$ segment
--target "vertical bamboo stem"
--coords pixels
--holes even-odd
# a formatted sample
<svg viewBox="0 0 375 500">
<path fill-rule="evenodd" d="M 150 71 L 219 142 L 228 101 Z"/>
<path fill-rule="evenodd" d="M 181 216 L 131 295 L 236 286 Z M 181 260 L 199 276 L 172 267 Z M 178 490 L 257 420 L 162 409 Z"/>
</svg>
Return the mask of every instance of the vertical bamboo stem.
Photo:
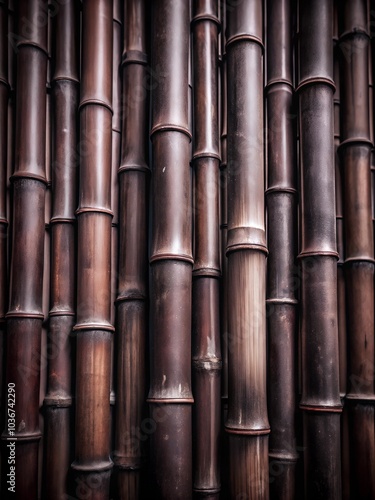
<svg viewBox="0 0 375 500">
<path fill-rule="evenodd" d="M 77 323 L 74 328 L 77 334 L 76 403 L 76 458 L 72 466 L 77 474 L 78 487 L 92 500 L 108 498 L 110 473 L 113 464 L 110 458 L 110 382 L 111 360 L 111 336 L 114 329 L 110 322 L 111 310 L 111 223 L 112 219 L 111 200 L 112 102 L 113 7 L 113 0 L 85 0 L 83 4 L 82 23 L 82 65 L 80 110 L 81 142 L 86 148 L 81 158 L 78 218 L 78 256 Z"/>
<path fill-rule="evenodd" d="M 198 498 L 218 499 L 220 491 L 219 438 L 220 437 L 221 387 L 221 357 L 220 346 L 219 301 L 220 251 L 219 242 L 219 166 L 220 162 L 219 149 L 218 114 L 218 5 L 216 0 L 207 1 L 195 0 L 193 4 L 192 30 L 193 36 L 194 86 L 194 137 L 193 162 L 195 173 L 195 260 L 193 268 L 193 375 L 195 400 L 194 411 L 194 432 L 194 490 Z"/>
<path fill-rule="evenodd" d="M 269 0 L 267 7 L 267 75 L 268 187 L 266 193 L 268 216 L 268 240 L 269 252 L 267 278 L 268 334 L 269 343 L 268 372 L 268 398 L 270 423 L 272 431 L 270 437 L 270 489 L 272 498 L 294 499 L 296 494 L 296 462 L 298 458 L 296 447 L 295 415 L 296 411 L 297 376 L 296 355 L 297 335 L 297 303 L 295 289 L 295 263 L 297 248 L 297 207 L 296 172 L 293 109 L 292 9 L 291 2 L 287 0 L 279 1 Z"/>
<path fill-rule="evenodd" d="M 375 494 L 375 486 L 374 363 L 374 248 L 371 205 L 371 180 L 370 159 L 372 146 L 370 133 L 368 57 L 369 45 L 367 0 L 357 0 L 352 2 L 344 1 L 341 6 L 341 17 L 342 21 L 340 41 L 341 55 L 341 144 L 340 149 L 344 180 L 345 218 L 345 269 L 346 273 L 348 314 L 348 390 L 346 398 L 349 412 L 351 471 L 351 496 L 358 498 L 373 498 Z"/>
<path fill-rule="evenodd" d="M 10 91 L 10 87 L 8 75 L 8 1 L 0 2 L 0 407 L 1 411 L 0 424 L 4 423 L 3 414 L 3 393 L 5 370 L 4 360 L 5 340 L 6 331 L 5 326 L 5 320 L 7 297 L 7 271 L 8 267 L 7 262 L 8 246 L 7 191 L 7 169 L 8 147 L 8 111 Z"/>
<path fill-rule="evenodd" d="M 118 338 L 115 460 L 119 498 L 141 498 L 143 472 L 148 434 L 153 430 L 153 422 L 146 418 L 146 357 L 148 278 L 147 244 L 148 240 L 148 178 L 149 174 L 148 159 L 148 88 L 146 14 L 147 0 L 126 0 L 124 12 L 126 23 L 122 61 L 122 100 L 123 104 L 121 161 L 118 172 L 120 204 L 119 250 L 119 278 L 117 302 L 117 318 Z"/>
<path fill-rule="evenodd" d="M 191 135 L 189 130 L 188 109 L 189 4 L 183 0 L 157 0 L 153 8 L 152 63 L 153 74 L 152 111 L 153 178 L 152 189 L 153 203 L 152 207 L 153 225 L 150 261 L 151 265 L 151 380 L 148 400 L 150 404 L 152 421 L 156 423 L 155 430 L 151 437 L 151 460 L 156 482 L 155 496 L 159 495 L 162 499 L 187 500 L 192 496 L 192 468 L 191 405 L 193 401 L 191 390 L 191 288 L 192 284 L 191 211 L 191 186 L 189 164 Z"/>
<path fill-rule="evenodd" d="M 7 384 L 15 384 L 16 399 L 15 408 L 15 430 L 12 436 L 9 431 L 10 406 L 6 405 L 7 422 L 2 438 L 7 443 L 15 442 L 17 471 L 15 479 L 15 493 L 12 498 L 25 498 L 36 499 L 38 495 L 38 451 L 41 434 L 39 427 L 39 396 L 40 374 L 41 336 L 43 316 L 42 306 L 43 286 L 45 194 L 46 185 L 45 168 L 46 111 L 47 32 L 48 21 L 47 2 L 29 1 L 18 1 L 17 61 L 16 138 L 16 153 L 13 177 L 13 235 L 9 309 L 7 315 Z"/>
<path fill-rule="evenodd" d="M 300 37 L 299 64 L 299 106 L 301 150 L 302 210 L 301 224 L 302 232 L 302 243 L 300 255 L 302 274 L 302 396 L 300 405 L 304 413 L 305 497 L 310 499 L 336 499 L 341 497 L 340 415 L 341 407 L 339 392 L 339 362 L 337 316 L 337 268 L 334 167 L 333 78 L 332 24 L 333 4 L 331 0 L 315 0 L 309 3 L 299 2 Z"/>
<path fill-rule="evenodd" d="M 46 408 L 45 476 L 48 480 L 45 489 L 46 498 L 55 499 L 64 499 L 68 489 L 68 474 L 72 455 L 70 447 L 71 436 L 72 376 L 71 356 L 72 352 L 71 338 L 75 315 L 75 223 L 77 167 L 76 149 L 78 140 L 77 133 L 78 88 L 79 78 L 78 37 L 79 7 L 77 0 L 71 0 L 58 8 L 53 19 L 53 29 L 54 33 L 52 90 L 53 106 L 52 206 L 51 231 L 51 282 L 48 348 L 49 355 L 48 374 L 48 388 L 44 403 Z"/>
<path fill-rule="evenodd" d="M 263 72 L 263 1 L 253 0 L 234 5 L 228 2 L 227 39 L 228 135 L 228 236 L 227 245 L 228 267 L 228 327 L 229 343 L 228 376 L 229 380 L 228 393 L 229 397 L 226 430 L 229 434 L 230 495 L 233 499 L 241 495 L 251 499 L 268 499 L 268 440 L 269 426 L 267 412 L 266 377 L 266 350 L 265 275 L 267 249 L 266 242 L 264 208 Z"/>
</svg>

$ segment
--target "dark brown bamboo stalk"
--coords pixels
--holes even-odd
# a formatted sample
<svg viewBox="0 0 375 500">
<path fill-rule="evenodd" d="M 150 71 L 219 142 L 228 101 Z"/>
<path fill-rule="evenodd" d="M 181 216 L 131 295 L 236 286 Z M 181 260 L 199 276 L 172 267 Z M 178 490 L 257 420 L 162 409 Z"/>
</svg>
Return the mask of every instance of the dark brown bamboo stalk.
<svg viewBox="0 0 375 500">
<path fill-rule="evenodd" d="M 152 90 L 152 131 L 153 160 L 152 207 L 153 227 L 150 257 L 151 269 L 151 364 L 149 402 L 155 429 L 151 437 L 151 464 L 155 479 L 155 498 L 188 500 L 192 495 L 192 449 L 191 420 L 193 399 L 191 389 L 191 301 L 192 273 L 191 188 L 189 162 L 191 137 L 188 118 L 189 6 L 185 0 L 159 0 L 153 4 L 152 65 L 153 77 Z"/>
<path fill-rule="evenodd" d="M 272 429 L 269 446 L 270 470 L 270 486 L 271 498 L 294 499 L 296 495 L 296 464 L 298 457 L 296 450 L 296 431 L 295 426 L 297 365 L 296 367 L 297 324 L 297 307 L 295 280 L 295 262 L 297 250 L 297 226 L 296 173 L 293 108 L 292 5 L 290 0 L 269 0 L 267 6 L 267 80 L 268 182 L 266 194 L 268 214 L 268 243 L 269 251 L 267 276 L 268 338 L 268 399 L 270 424 Z"/>
<path fill-rule="evenodd" d="M 64 499 L 68 489 L 68 476 L 72 455 L 70 447 L 72 428 L 71 424 L 72 388 L 71 376 L 72 372 L 71 360 L 72 352 L 72 330 L 75 318 L 75 211 L 77 204 L 76 188 L 77 174 L 77 124 L 79 69 L 78 46 L 79 8 L 77 0 L 71 0 L 60 6 L 54 16 L 52 25 L 54 34 L 52 91 L 53 105 L 52 202 L 51 235 L 51 282 L 48 345 L 48 390 L 45 398 L 46 416 L 45 475 L 48 479 L 45 491 L 46 498 L 55 499 Z"/>
<path fill-rule="evenodd" d="M 370 133 L 369 98 L 369 56 L 368 12 L 366 0 L 344 1 L 341 6 L 341 18 L 342 22 L 340 39 L 341 57 L 341 143 L 340 150 L 344 181 L 345 219 L 345 259 L 347 304 L 348 354 L 348 389 L 346 400 L 349 407 L 351 472 L 351 497 L 356 498 L 375 498 L 375 454 L 374 331 L 374 248 L 371 205 L 371 186 L 370 159 L 372 146 Z"/>
<path fill-rule="evenodd" d="M 82 54 L 80 111 L 81 141 L 86 148 L 81 154 L 79 206 L 78 211 L 78 246 L 77 323 L 74 328 L 77 333 L 76 402 L 76 458 L 72 466 L 77 475 L 77 490 L 86 492 L 88 499 L 108 499 L 110 472 L 113 464 L 110 458 L 110 385 L 111 359 L 111 336 L 114 329 L 110 322 L 111 310 L 111 223 L 112 219 L 111 200 L 112 102 L 113 5 L 112 0 L 85 0 L 83 4 L 82 21 Z"/>
<path fill-rule="evenodd" d="M 17 60 L 16 153 L 13 177 L 13 235 L 9 309 L 7 315 L 7 368 L 6 383 L 14 385 L 16 400 L 14 409 L 6 404 L 7 419 L 2 439 L 8 444 L 15 443 L 15 460 L 18 473 L 15 474 L 15 494 L 9 492 L 8 488 L 4 488 L 5 493 L 17 499 L 25 498 L 36 499 L 38 494 L 38 451 L 41 434 L 39 427 L 39 401 L 41 334 L 43 317 L 42 306 L 44 246 L 44 216 L 46 179 L 45 173 L 46 106 L 47 38 L 48 15 L 47 10 L 47 2 L 29 1 L 18 1 Z M 15 427 L 11 427 L 12 410 L 15 410 Z"/>
<path fill-rule="evenodd" d="M 122 21 L 123 17 L 122 13 L 123 9 L 121 0 L 113 0 L 113 39 L 112 90 L 113 116 L 112 121 L 112 174 L 111 200 L 113 216 L 112 223 L 111 283 L 111 324 L 115 325 L 116 330 L 111 342 L 111 373 L 110 392 L 111 414 L 111 450 L 114 449 L 115 430 L 116 376 L 116 349 L 117 335 L 116 312 L 115 302 L 116 302 L 118 282 L 118 256 L 119 252 L 118 243 L 118 231 L 119 197 L 118 170 L 120 163 L 121 133 L 121 67 L 122 45 Z"/>
<path fill-rule="evenodd" d="M 337 298 L 338 320 L 339 352 L 340 396 L 343 407 L 343 411 L 341 419 L 341 453 L 342 475 L 342 498 L 345 499 L 349 498 L 350 490 L 350 463 L 348 454 L 349 450 L 347 445 L 348 439 L 347 410 L 347 406 L 345 406 L 345 400 L 347 384 L 347 342 L 346 319 L 345 273 L 344 264 L 345 259 L 344 248 L 343 189 L 342 174 L 339 155 L 340 135 L 340 70 L 339 66 L 340 50 L 338 43 L 339 36 L 338 19 L 338 0 L 334 0 L 333 21 L 333 44 L 334 66 L 334 80 L 336 88 L 334 94 L 334 140 L 335 162 L 335 183 L 336 205 L 336 231 L 337 247 L 339 258 L 337 265 Z"/>
<path fill-rule="evenodd" d="M 228 267 L 228 314 L 229 358 L 228 413 L 226 428 L 229 435 L 230 498 L 237 498 L 241 495 L 250 499 L 265 499 L 269 497 L 268 478 L 268 440 L 269 426 L 267 412 L 266 373 L 266 352 L 265 277 L 267 248 L 266 243 L 264 207 L 263 70 L 263 44 L 262 40 L 263 22 L 263 1 L 252 0 L 247 2 L 227 3 L 227 40 L 228 132 L 228 236 L 227 245 Z"/>
<path fill-rule="evenodd" d="M 219 300 L 220 257 L 219 234 L 219 172 L 220 158 L 219 154 L 218 107 L 218 1 L 194 0 L 193 5 L 192 32 L 193 36 L 194 90 L 194 137 L 193 164 L 195 172 L 195 260 L 193 268 L 193 312 L 192 316 L 193 346 L 194 418 L 194 480 L 193 487 L 197 498 L 219 499 L 220 493 L 220 471 L 219 454 L 221 399 L 221 360 L 220 337 Z"/>
<path fill-rule="evenodd" d="M 146 363 L 148 272 L 148 178 L 149 174 L 148 161 L 148 88 L 146 14 L 147 0 L 126 0 L 124 4 L 124 17 L 126 24 L 122 61 L 122 141 L 120 166 L 118 170 L 120 207 L 119 248 L 119 277 L 117 303 L 117 389 L 115 451 L 114 458 L 117 471 L 117 485 L 119 497 L 125 500 L 129 498 L 140 499 L 147 440 L 149 433 L 153 431 L 153 424 L 146 416 Z"/>
<path fill-rule="evenodd" d="M 311 499 L 339 499 L 341 495 L 340 413 L 341 409 L 339 390 L 339 360 L 337 314 L 337 260 L 336 239 L 333 99 L 333 52 L 332 47 L 333 17 L 333 2 L 329 0 L 314 0 L 299 3 L 300 42 L 299 51 L 299 99 L 301 172 L 302 190 L 301 196 L 302 212 L 301 222 L 302 242 L 300 256 L 302 275 L 301 311 L 302 317 L 301 331 L 302 339 L 302 395 L 300 406 L 303 411 L 305 478 L 305 497 Z"/>
<path fill-rule="evenodd" d="M 8 230 L 7 209 L 7 161 L 8 139 L 8 107 L 9 103 L 10 87 L 8 79 L 8 41 L 7 37 L 8 29 L 8 1 L 0 2 L 0 406 L 1 412 L 0 423 L 4 424 L 3 415 L 3 389 L 5 372 L 4 367 L 4 359 L 5 337 L 6 333 L 5 324 L 5 318 L 7 303 L 7 257 L 8 249 L 7 234 Z"/>
</svg>

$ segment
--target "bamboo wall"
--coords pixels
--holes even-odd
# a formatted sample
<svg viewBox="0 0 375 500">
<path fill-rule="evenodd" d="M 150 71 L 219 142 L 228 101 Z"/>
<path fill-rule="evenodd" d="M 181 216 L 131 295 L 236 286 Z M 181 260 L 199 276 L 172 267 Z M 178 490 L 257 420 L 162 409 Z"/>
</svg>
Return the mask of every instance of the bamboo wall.
<svg viewBox="0 0 375 500">
<path fill-rule="evenodd" d="M 375 331 L 374 273 L 375 169 L 374 139 L 375 1 L 366 0 L 39 0 L 0 0 L 0 318 L 1 498 L 24 500 L 143 500 L 375 499 Z"/>
</svg>

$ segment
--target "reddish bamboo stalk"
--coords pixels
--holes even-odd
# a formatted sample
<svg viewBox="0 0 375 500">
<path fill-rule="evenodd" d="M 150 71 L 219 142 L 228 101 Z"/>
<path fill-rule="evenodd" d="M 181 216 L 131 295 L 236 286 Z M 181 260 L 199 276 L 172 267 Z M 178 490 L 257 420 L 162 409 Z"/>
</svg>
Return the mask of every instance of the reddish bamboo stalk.
<svg viewBox="0 0 375 500">
<path fill-rule="evenodd" d="M 117 488 L 121 499 L 140 498 L 147 441 L 149 433 L 153 430 L 153 422 L 146 418 L 146 371 L 147 309 L 148 285 L 148 178 L 149 174 L 148 161 L 148 130 L 147 47 L 146 14 L 147 0 L 127 0 L 124 4 L 124 18 L 126 22 L 122 61 L 122 100 L 123 104 L 121 161 L 118 171 L 120 204 L 119 251 L 119 277 L 117 303 L 117 319 L 118 337 L 116 423 L 115 450 L 115 463 L 117 470 Z"/>
<path fill-rule="evenodd" d="M 57 499 L 65 498 L 68 490 L 68 473 L 72 457 L 70 442 L 72 429 L 71 422 L 72 390 L 71 337 L 75 316 L 75 220 L 77 168 L 76 150 L 77 146 L 77 122 L 79 73 L 78 44 L 79 7 L 77 0 L 71 0 L 58 8 L 53 18 L 53 30 L 54 34 L 52 92 L 54 114 L 53 119 L 52 188 L 51 249 L 51 281 L 48 346 L 49 357 L 48 374 L 48 388 L 44 403 L 46 407 L 45 475 L 48 479 L 45 490 L 46 498 Z"/>
<path fill-rule="evenodd" d="M 86 150 L 81 157 L 79 207 L 77 211 L 78 219 L 78 249 L 77 322 L 74 329 L 77 333 L 76 402 L 76 458 L 72 466 L 77 475 L 77 494 L 83 492 L 91 499 L 108 499 L 110 472 L 113 464 L 110 458 L 110 385 L 111 359 L 111 336 L 114 329 L 110 322 L 111 312 L 111 230 L 112 212 L 111 208 L 112 96 L 113 12 L 113 0 L 87 0 L 83 2 L 82 23 L 82 57 L 80 114 L 81 138 Z"/>
<path fill-rule="evenodd" d="M 340 149 L 344 180 L 345 218 L 345 265 L 347 290 L 348 352 L 348 390 L 346 398 L 349 412 L 351 471 L 351 496 L 358 498 L 375 498 L 375 477 L 374 348 L 374 248 L 371 205 L 371 186 L 370 159 L 372 146 L 369 119 L 369 58 L 368 9 L 366 0 L 344 1 L 341 6 L 342 21 L 340 42 L 341 54 L 341 144 Z"/>
<path fill-rule="evenodd" d="M 268 399 L 271 430 L 269 447 L 270 469 L 270 490 L 272 498 L 294 499 L 296 495 L 296 464 L 298 457 L 296 450 L 296 392 L 297 368 L 296 364 L 297 318 L 295 284 L 295 262 L 297 250 L 297 226 L 296 173 L 293 108 L 292 10 L 291 0 L 269 0 L 267 7 L 267 59 L 268 175 L 268 188 L 266 192 L 268 215 L 268 240 L 269 252 L 267 278 L 268 334 L 269 343 L 268 372 Z"/>
<path fill-rule="evenodd" d="M 192 317 L 193 337 L 193 375 L 195 402 L 194 409 L 194 490 L 197 498 L 218 499 L 220 494 L 220 472 L 219 453 L 221 400 L 220 396 L 221 386 L 221 366 L 219 304 L 220 251 L 219 242 L 219 167 L 220 163 L 218 121 L 218 5 L 216 0 L 194 0 L 193 5 L 192 32 L 193 36 L 194 90 L 194 135 L 193 164 L 195 172 L 195 260 L 193 268 L 193 313 Z"/>
<path fill-rule="evenodd" d="M 229 437 L 230 497 L 237 498 L 240 494 L 251 499 L 265 499 L 269 497 L 268 478 L 268 440 L 269 426 L 267 412 L 266 377 L 266 352 L 265 273 L 267 249 L 266 244 L 264 208 L 263 100 L 263 61 L 262 57 L 263 1 L 253 0 L 234 5 L 228 3 L 227 36 L 228 134 L 228 238 L 227 245 L 228 267 L 228 311 L 229 359 L 228 414 L 226 426 Z"/>
<path fill-rule="evenodd" d="M 300 257 L 302 270 L 302 326 L 302 395 L 300 406 L 303 411 L 305 470 L 305 497 L 310 499 L 338 499 L 341 495 L 340 415 L 341 407 L 339 392 L 339 363 L 337 313 L 337 266 L 334 169 L 333 76 L 332 24 L 333 6 L 332 0 L 315 0 L 311 2 L 299 2 L 300 37 L 299 66 L 299 106 L 301 150 L 302 210 L 301 224 L 302 242 Z"/>
<path fill-rule="evenodd" d="M 16 397 L 14 437 L 9 433 L 10 413 L 11 407 L 7 404 L 7 420 L 2 438 L 9 443 L 15 438 L 17 472 L 15 480 L 16 493 L 11 495 L 16 499 L 27 498 L 36 499 L 38 494 L 38 451 L 41 434 L 39 427 L 39 400 L 41 335 L 43 316 L 42 306 L 44 245 L 44 216 L 46 179 L 45 174 L 46 103 L 47 39 L 48 16 L 47 11 L 47 3 L 21 0 L 18 4 L 17 60 L 16 153 L 13 177 L 13 235 L 9 309 L 7 315 L 7 384 L 15 384 Z"/>
<path fill-rule="evenodd" d="M 152 421 L 156 423 L 154 432 L 151 437 L 151 456 L 152 468 L 155 478 L 155 497 L 174 500 L 188 500 L 192 494 L 192 456 L 191 416 L 193 400 L 191 390 L 191 329 L 192 243 L 190 206 L 191 200 L 191 186 L 189 166 L 190 140 L 188 104 L 189 6 L 185 0 L 159 0 L 153 4 L 152 67 L 153 72 L 152 113 L 153 179 L 152 191 L 153 201 L 152 211 L 153 227 L 150 257 L 151 269 L 151 364 L 149 401 Z"/>
</svg>

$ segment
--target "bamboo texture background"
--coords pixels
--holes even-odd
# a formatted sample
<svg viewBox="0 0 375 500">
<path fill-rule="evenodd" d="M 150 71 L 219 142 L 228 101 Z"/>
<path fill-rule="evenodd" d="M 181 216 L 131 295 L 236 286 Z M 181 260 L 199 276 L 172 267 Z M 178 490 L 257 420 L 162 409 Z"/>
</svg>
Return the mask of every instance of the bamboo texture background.
<svg viewBox="0 0 375 500">
<path fill-rule="evenodd" d="M 374 122 L 375 0 L 0 0 L 0 390 L 1 458 L 0 497 L 21 500 L 148 500 L 226 500 L 326 500 L 375 499 L 375 300 L 374 296 L 375 188 Z"/>
</svg>

